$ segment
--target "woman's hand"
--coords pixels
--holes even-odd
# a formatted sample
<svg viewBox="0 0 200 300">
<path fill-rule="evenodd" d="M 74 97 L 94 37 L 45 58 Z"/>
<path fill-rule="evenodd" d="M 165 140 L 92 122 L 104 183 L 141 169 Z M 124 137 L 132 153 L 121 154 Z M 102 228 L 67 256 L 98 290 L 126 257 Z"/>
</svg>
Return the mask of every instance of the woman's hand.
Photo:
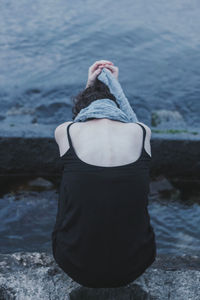
<svg viewBox="0 0 200 300">
<path fill-rule="evenodd" d="M 105 64 L 102 68 L 106 67 L 107 69 L 111 71 L 112 75 L 118 80 L 119 68 L 113 65 Z"/>
<path fill-rule="evenodd" d="M 109 61 L 103 60 L 99 60 L 101 61 L 96 61 L 93 65 L 89 67 L 88 75 L 88 79 L 87 83 L 86 88 L 92 85 L 96 78 L 101 72 L 102 68 L 104 68 L 104 67 L 110 70 L 117 80 L 118 78 L 118 67 L 115 67 L 113 63 Z"/>
</svg>

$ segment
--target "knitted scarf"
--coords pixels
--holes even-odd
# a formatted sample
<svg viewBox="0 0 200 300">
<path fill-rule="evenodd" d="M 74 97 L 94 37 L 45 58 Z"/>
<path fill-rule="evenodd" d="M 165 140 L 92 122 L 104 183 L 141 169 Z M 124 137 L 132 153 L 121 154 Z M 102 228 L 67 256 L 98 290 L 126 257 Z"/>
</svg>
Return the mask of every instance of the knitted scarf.
<svg viewBox="0 0 200 300">
<path fill-rule="evenodd" d="M 128 100 L 125 95 L 119 82 L 112 74 L 107 68 L 103 68 L 101 72 L 97 78 L 109 87 L 111 93 L 115 96 L 116 100 L 119 105 L 119 109 L 116 104 L 113 100 L 106 98 L 96 100 L 90 103 L 90 105 L 85 108 L 81 109 L 79 113 L 75 116 L 74 122 L 81 122 L 85 121 L 90 118 L 106 118 L 119 121 L 126 122 L 138 122 L 137 116 L 131 107 Z"/>
</svg>

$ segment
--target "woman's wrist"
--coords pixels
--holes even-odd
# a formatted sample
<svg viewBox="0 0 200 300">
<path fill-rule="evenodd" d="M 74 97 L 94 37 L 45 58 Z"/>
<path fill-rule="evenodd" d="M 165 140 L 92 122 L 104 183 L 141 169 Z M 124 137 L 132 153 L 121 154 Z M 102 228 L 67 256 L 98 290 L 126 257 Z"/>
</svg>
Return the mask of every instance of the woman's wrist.
<svg viewBox="0 0 200 300">
<path fill-rule="evenodd" d="M 87 88 L 91 86 L 93 82 L 92 81 L 88 81 L 86 85 L 86 89 Z"/>
</svg>

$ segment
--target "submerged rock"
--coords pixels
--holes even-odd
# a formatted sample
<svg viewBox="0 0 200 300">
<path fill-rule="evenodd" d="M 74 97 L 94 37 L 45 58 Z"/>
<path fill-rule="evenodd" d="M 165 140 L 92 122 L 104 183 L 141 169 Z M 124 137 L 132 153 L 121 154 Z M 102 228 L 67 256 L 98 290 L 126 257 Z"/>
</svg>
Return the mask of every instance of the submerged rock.
<svg viewBox="0 0 200 300">
<path fill-rule="evenodd" d="M 169 110 L 165 109 L 161 109 L 159 110 L 155 110 L 151 112 L 151 125 L 154 126 L 163 125 L 164 123 L 164 128 L 169 127 L 175 126 L 176 127 L 187 127 L 187 125 L 183 117 L 179 111 Z M 169 126 L 166 125 L 169 124 Z"/>
<path fill-rule="evenodd" d="M 186 300 L 190 299 L 195 300 L 199 299 L 200 291 L 200 257 L 196 256 L 188 256 L 184 255 L 179 257 L 166 255 L 157 255 L 156 261 L 137 279 L 133 282 L 123 287 L 115 288 L 90 288 L 82 286 L 71 279 L 67 274 L 62 271 L 56 263 L 52 255 L 47 253 L 34 253 L 17 252 L 12 254 L 0 254 L 0 299 L 33 300 L 42 299 L 46 300 L 50 299 L 69 300 L 89 299 L 102 300 L 151 299 L 177 299 Z"/>
<path fill-rule="evenodd" d="M 48 180 L 45 179 L 41 177 L 37 177 L 36 179 L 31 180 L 28 182 L 28 186 L 32 187 L 30 188 L 45 189 L 43 190 L 48 189 L 46 190 L 51 189 L 53 188 L 53 184 Z"/>
</svg>

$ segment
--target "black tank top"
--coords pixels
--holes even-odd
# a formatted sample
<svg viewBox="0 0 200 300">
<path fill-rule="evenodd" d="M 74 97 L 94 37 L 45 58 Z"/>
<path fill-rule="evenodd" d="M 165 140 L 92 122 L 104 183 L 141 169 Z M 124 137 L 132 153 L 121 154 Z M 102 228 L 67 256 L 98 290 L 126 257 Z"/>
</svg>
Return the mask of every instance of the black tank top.
<svg viewBox="0 0 200 300">
<path fill-rule="evenodd" d="M 60 157 L 63 163 L 62 175 L 59 190 L 59 195 L 56 222 L 52 234 L 52 249 L 54 258 L 60 268 L 74 280 L 83 286 L 100 288 L 115 287 L 126 285 L 134 280 L 142 274 L 153 262 L 156 256 L 156 247 L 154 230 L 150 222 L 150 217 L 148 211 L 149 175 L 149 164 L 152 157 L 145 151 L 144 145 L 146 131 L 143 125 L 139 124 L 142 128 L 143 132 L 142 150 L 140 157 L 134 162 L 119 166 L 95 166 L 80 160 L 75 151 L 70 136 L 69 129 L 73 122 L 67 126 L 67 133 L 70 147 L 64 155 Z"/>
</svg>

